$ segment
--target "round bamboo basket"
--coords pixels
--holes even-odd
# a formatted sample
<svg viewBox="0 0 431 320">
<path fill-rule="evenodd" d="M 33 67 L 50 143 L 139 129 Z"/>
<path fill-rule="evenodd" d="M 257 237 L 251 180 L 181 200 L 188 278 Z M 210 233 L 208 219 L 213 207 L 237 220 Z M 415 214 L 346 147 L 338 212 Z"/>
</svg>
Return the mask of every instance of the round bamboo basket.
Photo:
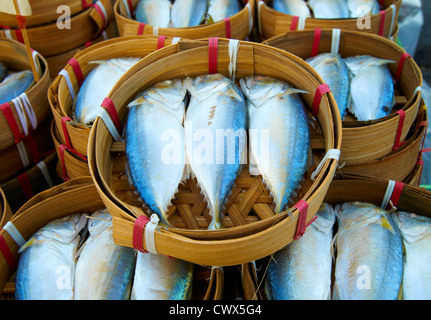
<svg viewBox="0 0 431 320">
<path fill-rule="evenodd" d="M 81 177 L 63 183 L 38 194 L 20 208 L 10 220 L 25 240 L 28 240 L 35 232 L 48 223 L 56 219 L 62 218 L 77 213 L 86 213 L 90 214 L 96 210 L 104 208 L 104 204 L 101 200 L 92 180 L 90 177 Z M 201 266 L 196 265 L 194 269 L 194 277 L 192 291 L 192 299 L 197 300 L 221 300 L 223 296 L 223 273 L 218 269 L 214 270 Z M 8 263 L 3 254 L 0 253 L 0 287 L 2 291 L 0 299 L 14 299 L 15 286 L 14 279 L 16 269 Z M 19 256 L 18 252 L 19 248 L 6 230 L 0 230 L 0 235 L 4 238 L 5 242 L 13 257 L 14 261 L 18 262 Z"/>
<path fill-rule="evenodd" d="M 0 152 L 0 184 L 19 174 L 22 171 L 28 168 L 32 164 L 39 162 L 45 156 L 54 150 L 54 146 L 50 134 L 50 124 L 53 118 L 46 118 L 38 127 L 35 131 L 31 132 L 27 138 L 22 141 L 22 149 L 24 149 L 29 163 L 24 162 L 20 152 L 19 145 L 14 145 Z"/>
<path fill-rule="evenodd" d="M 369 203 L 380 206 L 383 206 L 387 209 L 395 206 L 398 210 L 402 210 L 420 215 L 431 217 L 431 192 L 427 191 L 423 188 L 418 187 L 407 184 L 397 184 L 401 190 L 398 197 L 398 192 L 393 192 L 393 196 L 386 208 L 383 203 L 390 180 L 358 175 L 349 175 L 339 180 L 333 180 L 327 193 L 324 201 L 331 204 L 334 204 L 353 201 L 357 201 Z"/>
<path fill-rule="evenodd" d="M 57 160 L 57 156 L 55 152 L 53 152 L 26 171 L 19 177 L 15 177 L 1 184 L 0 185 L 8 199 L 11 210 L 15 212 L 27 201 L 31 199 L 34 195 L 53 187 L 61 182 L 57 174 L 56 168 Z"/>
<path fill-rule="evenodd" d="M 410 129 L 410 132 L 403 144 L 399 149 L 391 152 L 380 159 L 374 160 L 364 164 L 356 165 L 344 165 L 340 163 L 341 167 L 337 171 L 336 176 L 347 174 L 368 175 L 385 179 L 400 181 L 404 181 L 414 169 L 420 157 L 427 129 L 427 114 L 425 106 L 423 104 L 418 113 L 417 119 Z"/>
<path fill-rule="evenodd" d="M 399 141 L 404 141 L 417 115 L 421 101 L 421 91 L 416 90 L 422 86 L 423 80 L 421 70 L 412 58 L 406 58 L 403 64 L 399 63 L 406 56 L 406 52 L 394 42 L 379 36 L 355 31 L 349 31 L 341 30 L 338 53 L 343 57 L 347 57 L 359 55 L 370 55 L 379 58 L 391 60 L 396 62 L 388 65 L 393 76 L 396 80 L 397 71 L 400 67 L 400 77 L 395 87 L 397 103 L 388 116 L 372 121 L 358 121 L 352 117 L 346 116 L 343 120 L 343 138 L 341 151 L 340 164 L 345 163 L 346 166 L 364 164 L 381 158 L 391 152 L 394 148 L 401 117 L 396 113 L 399 109 L 405 112 L 405 116 Z M 316 54 L 331 52 L 333 29 L 317 29 L 313 30 L 290 32 L 272 38 L 262 43 L 288 51 L 300 57 L 304 60 L 312 56 L 312 51 Z M 317 32 L 321 31 L 320 41 L 318 47 L 314 45 Z"/>
<path fill-rule="evenodd" d="M 205 202 L 194 180 L 190 179 L 184 184 L 176 195 L 168 214 L 174 227 L 158 229 L 155 233 L 156 252 L 204 265 L 221 266 L 242 264 L 270 254 L 293 240 L 300 212 L 295 206 L 275 216 L 271 207 L 272 199 L 263 184 L 260 176 L 251 177 L 246 166 L 236 181 L 236 185 L 228 202 L 222 222 L 225 228 L 220 230 L 206 230 L 211 219 Z M 88 148 L 88 153 L 90 172 L 103 200 L 114 219 L 114 239 L 119 245 L 134 246 L 132 242 L 134 222 L 137 217 L 148 214 L 128 183 L 125 173 L 125 146 L 124 142 L 114 140 L 101 118 L 97 118 L 90 133 Z M 115 106 L 120 120 L 124 121 L 127 114 L 127 104 L 143 89 L 157 82 L 177 77 L 194 76 L 209 73 L 209 40 L 194 41 L 181 39 L 177 44 L 166 47 L 151 54 L 139 62 L 117 82 L 109 97 Z M 316 90 L 322 83 L 316 78 L 315 71 L 297 57 L 265 45 L 239 40 L 238 56 L 236 68 L 236 79 L 255 74 L 266 75 L 285 80 L 293 85 L 312 93 L 301 95 L 307 108 L 311 108 Z M 341 121 L 332 94 L 323 95 L 317 115 L 313 123 L 315 130 L 322 133 L 313 132 L 311 140 L 313 149 L 325 150 L 338 149 L 341 143 Z M 319 207 L 336 168 L 337 161 L 329 158 L 323 163 L 323 168 L 312 182 L 309 175 L 315 166 L 306 175 L 301 189 L 293 202 L 302 200 L 308 203 L 307 221 L 311 220 Z M 217 72 L 229 75 L 229 66 L 228 39 L 220 39 L 217 49 Z"/>
<path fill-rule="evenodd" d="M 339 28 L 343 30 L 359 31 L 361 32 L 379 35 L 390 39 L 394 35 L 398 22 L 399 13 L 401 6 L 401 0 L 382 0 L 382 9 L 379 14 L 375 14 L 367 18 L 368 20 L 354 18 L 340 19 L 327 19 L 307 18 L 303 26 L 303 30 L 319 28 Z M 297 17 L 280 12 L 273 9 L 271 0 L 260 0 L 256 3 L 257 11 L 257 17 L 259 33 L 263 39 L 268 39 L 278 35 L 283 34 L 289 31 L 301 30 L 302 26 Z"/>
<path fill-rule="evenodd" d="M 98 0 L 98 7 L 92 6 L 70 17 L 70 28 L 62 26 L 61 29 L 57 24 L 57 22 L 41 25 L 26 28 L 29 41 L 32 48 L 39 52 L 44 56 L 54 56 L 71 50 L 78 47 L 95 38 L 105 29 L 108 24 L 114 17 L 112 7 L 110 0 Z M 11 38 L 22 42 L 22 36 L 19 29 L 15 28 L 7 29 L 0 29 L 0 37 L 7 38 Z"/>
<path fill-rule="evenodd" d="M 33 110 L 37 125 L 43 121 L 50 113 L 46 93 L 49 87 L 51 80 L 46 60 L 41 55 L 37 54 L 35 60 L 38 71 L 39 79 L 38 83 L 33 83 L 25 92 L 32 110 Z M 0 61 L 6 64 L 9 69 L 18 71 L 25 70 L 30 70 L 30 65 L 26 49 L 24 45 L 16 41 L 8 39 L 0 39 Z M 4 113 L 0 111 L 0 152 L 11 147 L 16 143 L 14 134 L 9 125 Z M 18 127 L 20 134 L 24 135 L 23 125 L 19 119 L 18 113 L 14 104 L 11 100 L 8 104 Z M 32 124 L 28 113 L 24 112 L 27 125 L 26 130 L 32 130 Z M 23 99 L 19 98 L 20 102 Z"/>
<path fill-rule="evenodd" d="M 72 16 L 84 10 L 88 7 L 85 0 L 52 0 L 48 1 L 38 0 L 29 0 L 28 3 L 30 4 L 32 11 L 32 15 L 25 17 L 27 27 L 28 26 L 36 26 L 55 21 L 59 18 L 61 14 L 57 13 L 57 9 L 61 6 L 67 6 L 69 9 Z M 0 13 L 0 20 L 3 25 L 11 27 L 19 27 L 15 16 L 8 14 Z M 92 1 L 88 0 L 86 1 L 90 3 Z"/>
<path fill-rule="evenodd" d="M 163 40 L 165 45 L 172 44 L 173 38 L 166 39 L 153 36 L 144 37 L 140 36 L 127 36 L 107 40 L 97 43 L 76 53 L 73 58 L 78 62 L 82 72 L 84 80 L 95 66 L 91 61 L 103 60 L 121 57 L 133 57 L 142 58 L 158 49 L 161 43 L 159 39 Z M 66 80 L 62 75 L 58 75 L 51 84 L 48 91 L 48 98 L 49 102 L 61 140 L 65 141 L 62 118 L 67 117 L 73 120 L 74 102 Z M 88 139 L 91 127 L 83 125 L 73 121 L 69 121 L 65 124 L 72 148 L 82 155 L 87 156 L 87 151 Z M 79 92 L 80 85 L 71 65 L 67 64 L 64 69 L 69 75 L 75 95 Z"/>
<path fill-rule="evenodd" d="M 111 21 L 108 27 L 95 39 L 89 41 L 79 47 L 73 49 L 64 53 L 57 55 L 45 57 L 49 67 L 51 78 L 54 79 L 62 69 L 66 66 L 68 61 L 76 55 L 79 51 L 89 47 L 99 42 L 114 38 L 118 36 L 118 34 L 115 21 Z"/>
<path fill-rule="evenodd" d="M 128 12 L 133 12 L 138 4 L 139 0 L 132 0 L 127 2 L 132 4 L 132 10 L 125 5 L 126 1 L 121 1 L 117 1 L 114 6 L 114 12 L 118 27 L 119 32 L 121 36 L 150 35 L 163 35 L 171 37 L 179 37 L 189 39 L 198 39 L 212 37 L 220 37 L 244 40 L 253 31 L 255 16 L 255 4 L 256 0 L 242 0 L 244 7 L 236 14 L 228 18 L 230 22 L 220 21 L 209 24 L 200 25 L 195 27 L 177 28 L 156 28 L 150 25 L 144 25 L 133 19 L 135 15 L 129 16 Z"/>
<path fill-rule="evenodd" d="M 13 212 L 9 204 L 5 194 L 1 186 L 0 188 L 0 209 L 1 213 L 0 224 L 0 228 L 3 228 L 6 223 L 12 218 L 13 214 Z"/>
</svg>

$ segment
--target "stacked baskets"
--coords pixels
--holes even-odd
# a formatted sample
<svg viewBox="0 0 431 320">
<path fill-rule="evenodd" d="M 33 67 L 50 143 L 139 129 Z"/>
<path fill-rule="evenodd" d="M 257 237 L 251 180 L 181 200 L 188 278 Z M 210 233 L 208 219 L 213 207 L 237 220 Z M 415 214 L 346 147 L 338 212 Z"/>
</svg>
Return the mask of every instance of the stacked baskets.
<svg viewBox="0 0 431 320">
<path fill-rule="evenodd" d="M 2 112 L 0 113 L 1 131 L 0 156 L 1 160 L 0 177 L 0 184 L 14 212 L 28 199 L 38 192 L 53 186 L 56 178 L 52 174 L 52 154 L 54 150 L 54 146 L 50 137 L 50 126 L 52 119 L 46 94 L 51 80 L 46 60 L 40 54 L 34 54 L 34 58 L 40 80 L 35 83 L 22 94 L 14 99 L 0 106 Z M 10 70 L 15 70 L 31 69 L 25 46 L 14 40 L 0 39 L 0 61 L 4 62 Z"/>
<path fill-rule="evenodd" d="M 332 52 L 333 48 L 338 48 L 337 52 L 343 57 L 349 57 L 359 55 L 368 55 L 383 59 L 391 60 L 395 62 L 388 65 L 393 76 L 396 81 L 396 105 L 388 116 L 372 121 L 359 121 L 346 117 L 343 121 L 343 140 L 341 150 L 340 163 L 342 167 L 337 170 L 338 175 L 350 173 L 367 175 L 404 182 L 412 172 L 420 159 L 426 128 L 427 114 L 421 97 L 422 75 L 420 69 L 412 58 L 400 47 L 392 41 L 379 36 L 355 31 L 348 31 L 336 29 L 317 29 L 291 32 L 268 39 L 264 43 L 290 52 L 304 59 L 326 52 Z"/>
<path fill-rule="evenodd" d="M 29 3 L 32 9 L 33 15 L 25 17 L 25 24 L 26 30 L 31 47 L 44 56 L 48 62 L 51 75 L 54 77 L 63 66 L 78 50 L 95 42 L 116 36 L 116 28 L 113 23 L 114 20 L 111 0 L 89 1 L 76 0 L 58 1 L 52 1 L 30 0 Z M 16 16 L 0 13 L 0 19 L 1 23 L 0 32 L 0 37 L 13 39 L 24 43 L 23 37 Z"/>
</svg>

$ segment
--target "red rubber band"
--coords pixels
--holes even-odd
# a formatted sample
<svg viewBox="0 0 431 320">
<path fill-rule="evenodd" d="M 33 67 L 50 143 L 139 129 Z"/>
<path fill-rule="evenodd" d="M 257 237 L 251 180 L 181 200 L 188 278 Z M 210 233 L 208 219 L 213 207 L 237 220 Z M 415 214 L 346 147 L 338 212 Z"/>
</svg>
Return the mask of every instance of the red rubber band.
<svg viewBox="0 0 431 320">
<path fill-rule="evenodd" d="M 315 118 L 317 116 L 321 100 L 323 95 L 327 93 L 332 92 L 327 84 L 321 84 L 316 90 L 316 91 L 313 102 L 312 109 L 312 113 Z"/>
<path fill-rule="evenodd" d="M 308 224 L 307 223 L 308 203 L 305 201 L 301 199 L 294 207 L 298 209 L 299 210 L 299 214 L 297 227 L 296 232 L 293 239 L 297 240 L 301 238 L 304 234 L 306 230 L 306 228 L 314 222 L 317 218 L 317 216 L 314 216 Z"/>
<path fill-rule="evenodd" d="M 218 38 L 216 37 L 213 37 L 209 38 L 209 74 L 213 74 L 217 73 L 218 68 L 217 63 L 218 43 Z"/>
<path fill-rule="evenodd" d="M 82 0 L 82 8 L 85 9 L 86 9 L 92 6 L 92 1 L 90 1 L 91 3 L 89 4 L 88 5 L 86 0 Z"/>
<path fill-rule="evenodd" d="M 231 21 L 229 17 L 228 17 L 224 19 L 225 25 L 225 32 L 226 38 L 231 39 Z"/>
<path fill-rule="evenodd" d="M 92 44 L 92 43 L 90 40 L 88 41 L 84 44 L 86 48 L 90 47 Z"/>
<path fill-rule="evenodd" d="M 15 29 L 15 32 L 17 40 L 18 41 L 23 44 L 25 44 L 24 39 L 22 35 L 22 33 L 20 29 Z"/>
<path fill-rule="evenodd" d="M 18 24 L 19 29 L 23 29 L 26 28 L 26 20 L 24 16 L 20 15 L 16 15 L 16 19 Z"/>
<path fill-rule="evenodd" d="M 399 110 L 396 112 L 400 117 L 397 130 L 394 144 L 393 149 L 393 151 L 397 150 L 401 145 L 405 143 L 400 141 L 405 119 L 405 113 L 403 110 Z"/>
<path fill-rule="evenodd" d="M 17 266 L 17 262 L 14 256 L 11 252 L 4 237 L 0 234 L 0 250 L 2 253 L 4 257 L 10 268 L 10 269 L 15 270 Z"/>
<path fill-rule="evenodd" d="M 102 10 L 98 4 L 96 3 L 95 2 L 92 6 L 94 7 L 101 17 L 103 22 L 103 25 L 106 26 L 106 18 Z"/>
<path fill-rule="evenodd" d="M 127 0 L 127 2 L 131 16 L 132 15 L 133 17 L 134 11 L 133 5 L 131 0 Z"/>
<path fill-rule="evenodd" d="M 406 52 L 402 54 L 399 61 L 395 76 L 395 80 L 398 84 L 399 82 L 404 65 L 407 58 L 411 58 L 410 54 L 409 54 Z"/>
<path fill-rule="evenodd" d="M 78 82 L 80 88 L 84 80 L 84 76 L 83 76 L 81 68 L 78 61 L 74 58 L 71 58 L 68 62 L 68 63 L 72 68 L 74 72 L 76 79 Z"/>
<path fill-rule="evenodd" d="M 24 136 L 20 131 L 12 111 L 8 102 L 1 105 L 0 104 L 0 109 L 9 125 L 10 128 L 15 138 L 15 144 L 17 144 L 23 140 Z"/>
<path fill-rule="evenodd" d="M 150 220 L 150 218 L 144 215 L 138 217 L 135 221 L 133 229 L 133 248 L 141 252 L 145 253 L 149 253 L 148 251 L 144 250 L 143 245 L 144 231 L 145 227 L 148 223 Z"/>
<path fill-rule="evenodd" d="M 165 45 L 165 38 L 166 40 L 167 36 L 159 36 L 158 39 L 157 45 L 157 49 L 160 49 L 164 47 Z"/>
<path fill-rule="evenodd" d="M 317 55 L 319 51 L 320 42 L 321 38 L 321 34 L 322 32 L 321 28 L 316 28 L 314 32 L 314 37 L 312 49 L 311 53 L 311 57 L 313 57 Z"/>
<path fill-rule="evenodd" d="M 62 174 L 63 172 L 62 179 L 65 181 L 69 181 L 70 179 L 67 175 L 66 167 L 65 165 L 64 152 L 67 148 L 67 146 L 63 144 L 59 146 L 59 156 L 62 169 Z"/>
<path fill-rule="evenodd" d="M 122 131 L 122 125 L 119 117 L 117 111 L 113 102 L 110 98 L 105 98 L 102 103 L 101 106 L 106 109 L 111 117 L 112 120 L 117 129 L 117 130 L 120 134 Z"/>
<path fill-rule="evenodd" d="M 293 16 L 292 19 L 290 27 L 290 31 L 295 31 L 297 29 L 299 20 L 299 16 Z"/>
<path fill-rule="evenodd" d="M 386 12 L 387 11 L 383 10 L 378 13 L 380 16 L 379 32 L 377 33 L 381 36 L 385 35 L 384 34 L 384 28 L 385 24 Z"/>
<path fill-rule="evenodd" d="M 63 132 L 67 148 L 71 148 L 71 144 L 70 139 L 68 132 L 66 123 L 73 120 L 69 117 L 65 116 L 66 117 L 62 117 L 61 120 Z"/>
<path fill-rule="evenodd" d="M 43 156 L 40 153 L 38 149 L 38 145 L 35 142 L 33 137 L 31 133 L 29 133 L 28 136 L 25 137 L 25 141 L 28 148 L 32 157 L 32 161 L 35 163 L 36 163 L 42 160 Z"/>
<path fill-rule="evenodd" d="M 146 24 L 144 23 L 140 23 L 138 27 L 137 35 L 143 35 L 145 26 Z"/>
<path fill-rule="evenodd" d="M 404 186 L 404 183 L 400 182 L 395 182 L 395 186 L 393 192 L 391 196 L 390 201 L 395 208 L 397 206 Z"/>
<path fill-rule="evenodd" d="M 25 172 L 18 176 L 18 178 L 19 182 L 24 193 L 28 201 L 29 200 L 34 196 L 34 193 L 28 176 Z"/>
</svg>

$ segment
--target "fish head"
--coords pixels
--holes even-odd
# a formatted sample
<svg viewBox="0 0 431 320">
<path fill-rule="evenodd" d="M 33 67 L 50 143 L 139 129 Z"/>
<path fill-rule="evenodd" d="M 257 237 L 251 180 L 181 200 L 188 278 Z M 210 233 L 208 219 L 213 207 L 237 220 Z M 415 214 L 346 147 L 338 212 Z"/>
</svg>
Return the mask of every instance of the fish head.
<svg viewBox="0 0 431 320">
<path fill-rule="evenodd" d="M 89 217 L 87 229 L 90 234 L 90 236 L 94 237 L 101 233 L 102 231 L 111 226 L 112 226 L 112 217 L 106 209 L 101 209 L 96 211 Z"/>
<path fill-rule="evenodd" d="M 347 64 L 348 67 L 353 75 L 357 74 L 365 68 L 367 68 L 373 66 L 379 66 L 386 65 L 391 63 L 395 63 L 395 61 L 386 59 L 382 59 L 368 55 L 361 55 L 357 56 L 347 57 L 345 60 Z"/>
<path fill-rule="evenodd" d="M 415 214 L 402 211 L 397 212 L 392 214 L 394 220 L 398 226 L 403 236 L 403 239 L 408 243 L 412 243 L 421 239 L 422 239 L 431 233 L 431 219 L 427 217 Z"/>
</svg>

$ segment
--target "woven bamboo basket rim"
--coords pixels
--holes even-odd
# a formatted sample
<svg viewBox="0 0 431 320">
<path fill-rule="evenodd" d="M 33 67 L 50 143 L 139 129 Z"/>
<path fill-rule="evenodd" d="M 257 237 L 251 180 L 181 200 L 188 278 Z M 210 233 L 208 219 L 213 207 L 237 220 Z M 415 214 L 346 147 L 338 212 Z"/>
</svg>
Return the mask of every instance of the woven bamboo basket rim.
<svg viewBox="0 0 431 320">
<path fill-rule="evenodd" d="M 51 79 L 47 63 L 43 56 L 37 54 L 35 59 L 38 71 L 39 79 L 38 83 L 33 83 L 25 92 L 33 110 L 38 124 L 41 122 L 49 115 L 49 107 L 46 95 Z M 30 70 L 30 64 L 28 60 L 28 56 L 24 45 L 14 40 L 6 39 L 0 39 L 0 61 L 4 62 L 11 70 Z M 3 113 L 0 113 L 0 150 L 4 150 L 15 144 L 15 137 Z M 19 130 L 23 134 L 23 127 L 13 102 L 9 101 L 8 103 L 11 109 Z M 31 121 L 26 111 L 25 115 L 27 123 L 27 129 L 31 130 Z"/>
<path fill-rule="evenodd" d="M 0 170 L 0 183 L 1 183 L 10 179 L 21 171 L 26 169 L 20 155 L 20 152 L 16 144 L 0 152 L 0 161 L 1 165 Z M 51 145 L 53 148 L 53 144 L 51 140 L 49 127 L 50 123 L 50 118 L 45 118 L 38 128 L 31 133 L 32 138 L 40 156 L 51 151 Z M 30 165 L 36 160 L 33 156 L 30 147 L 31 146 L 29 141 L 23 140 L 23 148 L 26 151 Z"/>
<path fill-rule="evenodd" d="M 270 38 L 280 34 L 284 33 L 294 27 L 294 16 L 285 14 L 275 10 L 267 4 L 269 0 L 259 0 L 256 5 L 257 16 L 259 32 L 264 38 Z M 382 18 L 381 14 L 375 14 L 369 17 L 369 25 L 362 29 L 361 32 L 380 35 L 384 37 L 389 38 L 394 35 L 394 32 L 398 23 L 398 19 L 402 1 L 400 0 L 384 0 L 384 17 Z M 306 18 L 304 29 L 327 28 L 339 28 L 345 30 L 358 30 L 358 18 L 334 19 L 328 19 Z M 394 5 L 396 10 L 395 17 L 393 17 L 394 12 L 391 5 Z M 383 23 L 383 29 L 381 29 L 381 23 Z M 297 30 L 297 25 L 294 30 Z"/>
<path fill-rule="evenodd" d="M 45 56 L 54 56 L 68 51 L 78 47 L 90 40 L 98 36 L 106 28 L 104 20 L 111 21 L 113 18 L 112 4 L 109 0 L 100 0 L 104 7 L 108 18 L 102 17 L 97 9 L 91 7 L 71 17 L 70 20 L 71 26 L 76 26 L 69 28 L 59 29 L 56 22 L 40 26 L 30 27 L 26 28 L 28 37 L 31 47 Z M 8 38 L 9 36 L 16 40 L 20 39 L 16 33 L 16 29 L 6 30 L 4 29 L 0 31 L 0 37 Z"/>
<path fill-rule="evenodd" d="M 333 180 L 327 193 L 324 202 L 332 204 L 355 201 L 370 203 L 381 206 L 388 187 L 390 180 L 373 177 L 365 175 L 347 175 L 342 179 Z M 424 216 L 431 217 L 431 193 L 424 188 L 406 184 L 404 184 L 398 201 L 395 206 L 398 210 L 402 210 Z"/>
<path fill-rule="evenodd" d="M 248 262 L 276 251 L 292 239 L 298 218 L 299 211 L 293 208 L 293 213 L 288 210 L 277 215 L 267 215 L 264 219 L 245 224 L 236 225 L 219 230 L 211 230 L 176 228 L 162 228 L 155 233 L 158 252 L 192 262 L 207 265 L 230 265 Z M 124 120 L 127 111 L 125 107 L 142 88 L 165 79 L 203 74 L 208 65 L 208 41 L 182 40 L 176 44 L 166 47 L 151 54 L 139 62 L 117 82 L 109 97 L 113 101 L 120 118 Z M 121 245 L 132 246 L 131 239 L 135 217 L 146 214 L 142 208 L 131 205 L 119 199 L 112 188 L 115 179 L 112 175 L 116 165 L 123 165 L 112 156 L 121 152 L 121 146 L 113 143 L 113 138 L 102 121 L 98 117 L 91 130 L 88 151 L 90 172 L 103 200 L 114 219 L 114 241 Z M 320 83 L 313 76 L 316 72 L 297 57 L 265 45 L 244 41 L 240 41 L 236 79 L 253 74 L 262 74 L 277 77 L 280 69 L 289 67 L 293 70 L 302 72 L 305 90 L 310 85 L 314 90 Z M 333 110 L 335 101 L 331 93 L 327 97 L 323 97 L 317 118 L 325 136 L 325 142 L 317 145 L 326 150 L 338 148 L 341 143 L 341 121 L 339 115 Z M 314 207 L 314 201 L 319 202 L 319 197 L 323 197 L 327 185 L 332 178 L 336 165 L 336 161 L 330 160 L 325 162 L 324 168 L 318 175 L 307 191 L 303 190 L 305 200 L 309 205 L 307 220 L 311 219 L 320 205 Z M 218 72 L 227 74 L 229 64 L 228 47 L 228 39 L 223 39 L 218 47 Z M 304 97 L 306 105 L 311 105 L 312 100 L 311 94 Z M 285 76 L 288 82 L 302 81 L 292 76 Z M 167 70 L 166 65 L 175 66 L 175 70 Z M 140 83 L 140 87 L 128 85 L 131 83 Z M 271 240 L 280 236 L 279 242 Z M 124 171 L 118 174 L 124 177 Z"/>
<path fill-rule="evenodd" d="M 95 66 L 91 61 L 103 60 L 121 57 L 134 57 L 141 58 L 158 49 L 159 37 L 153 36 L 125 36 L 99 42 L 76 53 L 73 57 L 80 65 L 84 80 Z M 57 127 L 63 141 L 65 140 L 61 119 L 66 116 L 74 120 L 73 109 L 73 100 L 66 80 L 63 76 L 58 75 L 51 84 L 48 96 L 49 102 L 54 115 Z M 91 127 L 79 123 L 75 121 L 65 123 L 72 147 L 81 154 L 87 156 L 87 150 L 88 138 Z M 73 68 L 69 63 L 63 68 L 69 75 L 75 95 L 79 92 L 80 86 L 77 78 L 74 73 Z M 170 45 L 174 39 L 170 37 L 163 40 L 165 45 Z"/>
<path fill-rule="evenodd" d="M 56 153 L 58 158 L 58 162 L 60 173 L 59 177 L 64 181 L 76 178 L 83 176 L 90 176 L 90 174 L 87 161 L 75 154 L 71 151 L 67 149 L 61 150 L 60 146 L 65 146 L 64 142 L 61 138 L 58 131 L 54 121 L 53 121 L 51 125 L 51 135 L 54 142 Z"/>
<path fill-rule="evenodd" d="M 10 207 L 7 199 L 3 190 L 4 189 L 0 187 L 0 205 L 1 213 L 0 224 L 0 228 L 3 228 L 6 223 L 10 220 L 13 215 L 13 213 Z"/>
<path fill-rule="evenodd" d="M 422 96 L 421 91 L 416 89 L 422 87 L 423 79 L 419 66 L 413 59 L 407 58 L 403 65 L 396 91 L 397 102 L 390 115 L 373 121 L 359 121 L 347 117 L 342 121 L 343 127 L 343 141 L 340 162 L 353 165 L 366 163 L 379 158 L 389 153 L 394 145 L 400 118 L 396 111 L 402 109 L 405 113 L 405 119 L 400 139 L 404 140 L 411 126 L 414 121 L 420 105 Z M 344 57 L 359 55 L 370 55 L 391 60 L 397 62 L 388 65 L 395 79 L 400 59 L 407 54 L 405 50 L 390 40 L 376 35 L 355 31 L 341 30 L 340 36 L 339 53 Z M 304 59 L 309 58 L 312 54 L 315 30 L 289 32 L 276 36 L 262 43 L 288 51 Z M 321 29 L 321 35 L 318 53 L 331 52 L 332 37 L 333 29 Z"/>
<path fill-rule="evenodd" d="M 409 175 L 414 168 L 421 154 L 421 150 L 426 135 L 427 127 L 424 123 L 427 124 L 427 112 L 425 107 L 423 104 L 418 113 L 417 119 L 411 129 L 411 133 L 404 142 L 398 149 L 391 152 L 380 159 L 374 160 L 364 164 L 350 166 L 341 164 L 337 171 L 341 176 L 345 174 L 366 174 L 385 179 L 389 179 L 399 181 L 404 181 Z"/>
<path fill-rule="evenodd" d="M 40 25 L 54 21 L 55 21 L 59 18 L 61 14 L 57 13 L 57 7 L 64 5 L 68 7 L 70 11 L 71 15 L 75 15 L 85 9 L 82 0 L 52 0 L 48 1 L 34 0 L 28 0 L 32 10 L 32 16 L 26 16 L 25 22 L 27 26 L 33 26 Z M 19 27 L 15 16 L 8 14 L 0 13 L 0 21 L 2 21 L 2 24 L 11 27 Z"/>
<path fill-rule="evenodd" d="M 416 164 L 415 166 L 408 176 L 405 180 L 404 183 L 418 187 L 420 187 L 421 183 L 422 174 L 423 170 L 423 165 L 421 164 Z"/>
<path fill-rule="evenodd" d="M 48 223 L 56 219 L 62 218 L 75 213 L 86 213 L 90 214 L 96 210 L 104 208 L 104 204 L 100 197 L 90 176 L 73 179 L 46 190 L 36 195 L 22 206 L 10 219 L 11 222 L 25 239 L 29 239 L 32 234 Z M 221 300 L 223 295 L 223 274 L 220 269 L 208 269 L 202 266 L 195 266 L 196 272 L 204 273 L 206 279 L 209 274 L 208 288 L 203 288 L 202 297 L 195 297 L 204 300 Z M 8 296 L 13 295 L 15 286 L 13 274 L 16 270 L 11 269 L 3 255 L 0 255 L 0 286 L 2 293 Z M 0 230 L 0 235 L 4 238 L 7 246 L 17 262 L 19 257 L 18 251 L 19 247 L 5 230 Z M 201 281 L 199 284 L 206 282 Z"/>
<path fill-rule="evenodd" d="M 18 210 L 23 204 L 36 194 L 50 188 L 55 186 L 58 182 L 59 179 L 56 175 L 55 167 L 57 160 L 57 156 L 55 152 L 52 152 L 39 162 L 25 171 L 31 189 L 31 193 L 27 194 L 20 182 L 19 177 L 14 177 L 0 185 L 9 201 L 9 205 L 13 212 Z M 46 178 L 41 168 L 43 166 L 46 170 L 46 174 L 50 176 Z"/>
<path fill-rule="evenodd" d="M 227 38 L 229 33 L 226 29 L 226 25 L 224 21 L 219 21 L 212 23 L 193 27 L 175 28 L 156 28 L 150 25 L 145 25 L 143 32 L 144 35 L 163 35 L 173 37 L 180 37 L 190 39 L 198 39 L 212 37 L 223 37 Z M 250 33 L 254 26 L 255 16 L 255 0 L 246 1 L 242 0 L 243 3 L 248 3 L 239 12 L 229 18 L 230 20 L 230 38 L 244 40 Z M 123 36 L 137 35 L 140 27 L 140 23 L 132 18 L 128 16 L 126 7 L 123 1 L 117 1 L 114 5 L 114 13 L 120 35 Z M 134 10 L 140 0 L 131 0 L 132 5 Z"/>
</svg>

